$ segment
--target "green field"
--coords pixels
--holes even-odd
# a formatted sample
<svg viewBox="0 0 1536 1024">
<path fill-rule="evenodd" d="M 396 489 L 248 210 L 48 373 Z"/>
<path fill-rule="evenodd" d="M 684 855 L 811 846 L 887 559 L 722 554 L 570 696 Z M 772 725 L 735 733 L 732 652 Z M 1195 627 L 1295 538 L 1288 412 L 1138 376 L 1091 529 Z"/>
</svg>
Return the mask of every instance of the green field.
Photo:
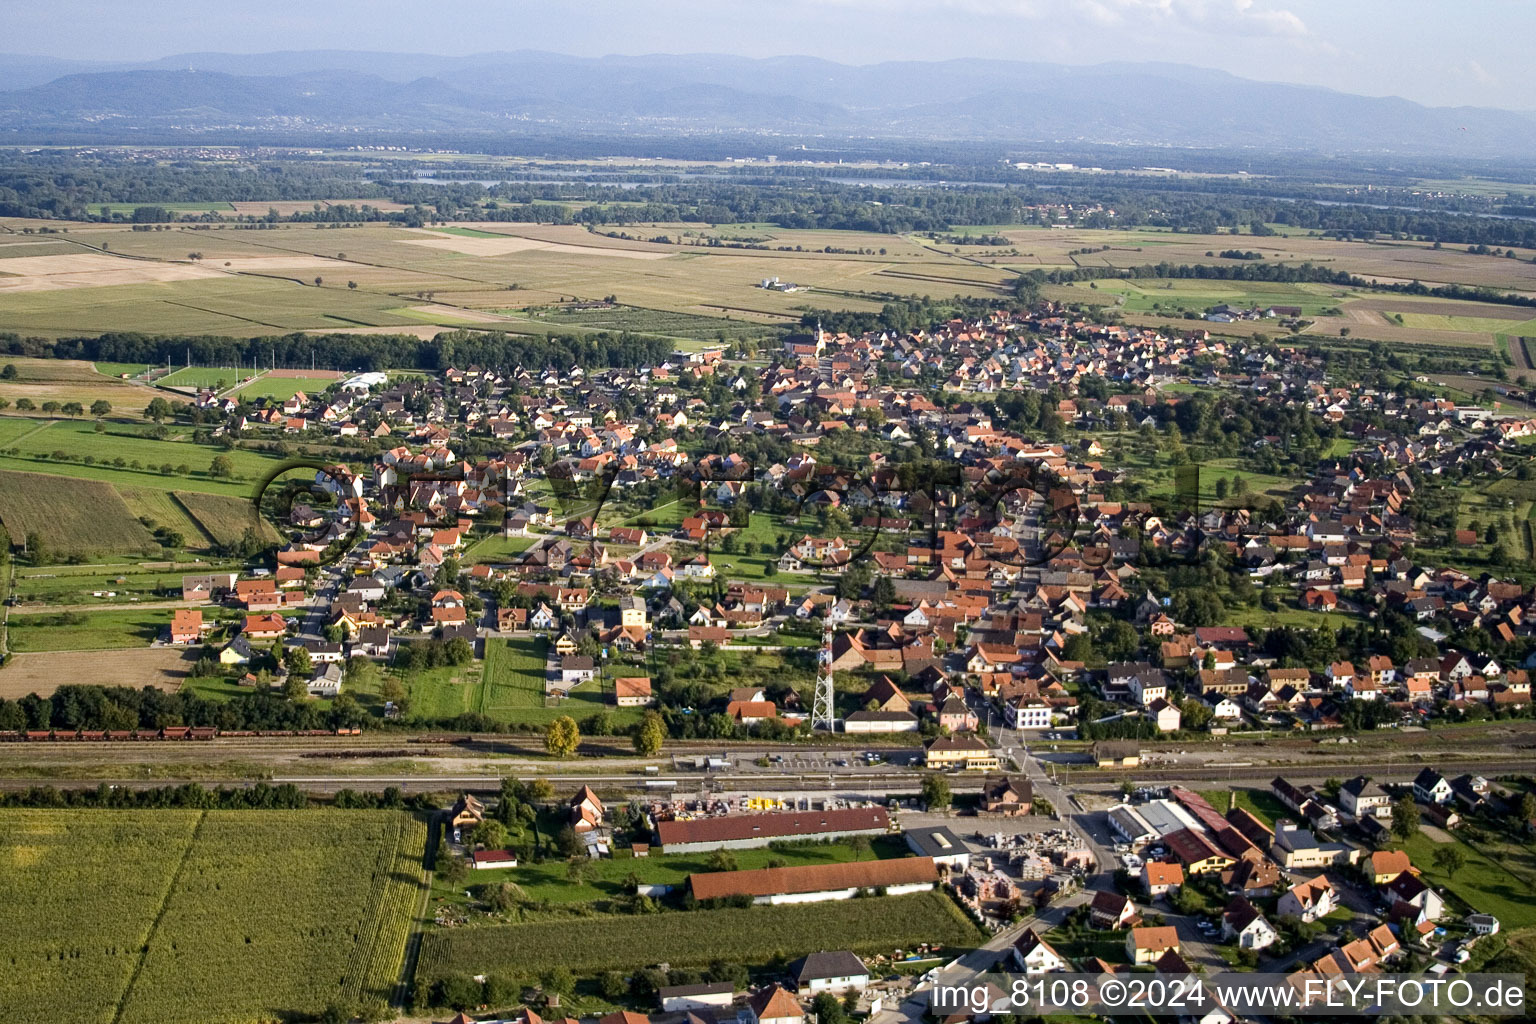
<svg viewBox="0 0 1536 1024">
<path fill-rule="evenodd" d="M 1418 833 L 1404 847 L 1414 864 L 1432 884 L 1448 890 L 1473 910 L 1498 917 L 1504 928 L 1509 930 L 1536 927 L 1536 907 L 1530 898 L 1536 883 L 1536 855 L 1528 844 L 1522 847 L 1503 842 L 1493 845 L 1491 853 L 1455 839 L 1466 859 L 1466 865 L 1454 876 L 1449 876 L 1433 862 L 1434 851 L 1440 846 L 1424 833 Z"/>
<path fill-rule="evenodd" d="M 380 811 L 216 811 L 0 810 L 0 856 L 7 882 L 0 890 L 0 943 L 9 965 L 0 975 L 0 1001 L 7 1024 L 39 1024 L 63 1020 L 94 1024 L 236 1024 L 283 1015 L 316 1015 L 328 1005 L 384 999 L 398 979 L 417 883 L 426 829 L 405 815 Z"/>
<path fill-rule="evenodd" d="M 89 604 L 135 597 L 141 600 L 179 599 L 182 579 L 185 573 L 211 572 L 221 568 L 227 571 L 239 571 L 239 563 L 202 562 L 168 570 L 142 570 L 132 564 L 27 567 L 18 565 L 14 593 L 21 603 L 46 602 L 56 604 Z M 95 592 L 113 592 L 118 596 L 112 599 L 92 597 Z"/>
<path fill-rule="evenodd" d="M 144 433 L 148 425 L 109 423 L 103 432 L 96 432 L 94 422 L 61 420 L 40 422 L 16 417 L 2 417 L 0 425 L 0 469 L 102 481 L 134 488 L 193 491 L 249 497 L 253 482 L 265 476 L 280 460 L 273 456 L 239 448 L 228 450 L 172 438 L 157 440 Z M 214 479 L 207 474 L 214 457 L 226 454 L 234 465 L 234 479 Z"/>
<path fill-rule="evenodd" d="M 89 480 L 0 470 L 0 519 L 14 544 L 21 544 L 28 536 L 37 535 L 50 553 L 68 556 L 90 556 L 121 553 L 159 551 L 159 544 L 110 485 Z"/>
<path fill-rule="evenodd" d="M 482 713 L 494 716 L 499 712 L 512 711 L 544 707 L 544 684 L 547 642 L 543 637 L 510 639 L 495 638 L 486 640 Z"/>
<path fill-rule="evenodd" d="M 1289 810 L 1268 791 L 1244 788 L 1230 790 L 1207 791 L 1200 794 L 1219 812 L 1224 813 L 1234 804 L 1247 811 L 1267 826 L 1272 827 L 1275 820 L 1290 815 Z"/>
<path fill-rule="evenodd" d="M 1070 301 L 1102 302 L 1121 300 L 1117 306 L 1125 312 L 1174 314 L 1186 310 L 1203 313 L 1209 307 L 1223 303 L 1264 308 L 1272 305 L 1299 306 L 1305 315 L 1316 315 L 1345 301 L 1338 286 L 1314 284 L 1288 284 L 1261 282 L 1237 282 L 1206 279 L 1146 279 L 1133 280 L 1101 280 L 1090 283 L 1082 282 L 1052 288 Z M 1259 331 L 1279 330 L 1277 321 L 1258 321 L 1244 326 Z"/>
<path fill-rule="evenodd" d="M 153 642 L 170 623 L 171 611 L 129 608 L 71 613 L 12 613 L 9 622 L 8 637 L 10 649 L 18 653 L 72 650 L 101 650 L 144 647 Z"/>
<path fill-rule="evenodd" d="M 127 363 L 103 362 L 97 361 L 94 365 L 98 373 L 116 378 L 123 374 L 136 375 L 142 373 L 148 368 L 148 364 L 138 363 Z"/>
<path fill-rule="evenodd" d="M 664 961 L 674 967 L 699 967 L 717 959 L 744 964 L 762 964 L 781 956 L 788 959 L 819 949 L 842 949 L 864 954 L 885 953 L 927 942 L 965 950 L 980 944 L 983 935 L 943 892 L 839 902 L 833 910 L 824 904 L 769 906 L 667 913 L 647 916 L 603 916 L 522 924 L 436 930 L 427 934 L 418 971 L 418 991 L 437 978 L 454 974 L 502 973 L 524 975 L 561 965 L 581 976 L 612 969 L 629 970 Z"/>
<path fill-rule="evenodd" d="M 1405 312 L 1400 313 L 1403 326 L 1414 329 L 1490 333 L 1506 333 L 1515 335 L 1536 334 L 1536 320 L 1515 320 L 1483 317 Z"/>
</svg>

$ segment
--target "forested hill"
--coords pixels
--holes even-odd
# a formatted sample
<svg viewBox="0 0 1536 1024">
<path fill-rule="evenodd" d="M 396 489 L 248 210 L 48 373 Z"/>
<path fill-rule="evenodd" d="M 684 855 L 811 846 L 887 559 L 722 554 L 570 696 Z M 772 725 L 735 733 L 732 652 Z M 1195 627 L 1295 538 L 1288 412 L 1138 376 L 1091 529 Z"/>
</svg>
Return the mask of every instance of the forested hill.
<svg viewBox="0 0 1536 1024">
<path fill-rule="evenodd" d="M 761 60 L 711 55 L 579 58 L 535 51 L 452 57 L 326 51 L 248 55 L 195 53 L 141 64 L 98 64 L 0 56 L 0 128 L 26 137 L 58 132 L 102 138 L 155 132 L 204 137 L 237 130 L 532 133 L 557 130 L 579 135 L 628 131 L 686 135 L 702 130 L 835 137 L 1197 147 L 1351 153 L 1408 153 L 1487 157 L 1536 155 L 1536 117 L 1529 113 L 1471 108 L 1430 108 L 1397 98 L 1362 97 L 1318 88 L 1252 81 L 1219 72 L 1168 64 L 1120 63 L 1081 67 L 1007 61 L 893 62 L 857 67 L 799 56 Z"/>
</svg>

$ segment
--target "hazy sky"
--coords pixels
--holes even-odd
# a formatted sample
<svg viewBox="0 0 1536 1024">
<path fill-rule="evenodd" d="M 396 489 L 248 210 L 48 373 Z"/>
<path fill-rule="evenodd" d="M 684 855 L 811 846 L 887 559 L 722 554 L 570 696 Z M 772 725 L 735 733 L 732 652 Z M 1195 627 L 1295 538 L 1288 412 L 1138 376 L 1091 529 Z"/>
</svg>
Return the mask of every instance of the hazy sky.
<svg viewBox="0 0 1536 1024">
<path fill-rule="evenodd" d="M 1535 109 L 1528 50 L 1536 23 L 1535 0 L 750 0 L 212 0 L 0 0 L 0 51 L 100 59 L 145 59 L 198 50 L 256 52 L 279 49 L 363 49 L 455 54 L 526 48 L 585 55 L 708 52 L 761 56 L 805 54 L 851 63 L 972 56 L 1072 63 L 1156 59 L 1216 68 L 1253 78 L 1320 85 L 1370 95 L 1398 95 L 1432 105 L 1472 105 Z"/>
</svg>

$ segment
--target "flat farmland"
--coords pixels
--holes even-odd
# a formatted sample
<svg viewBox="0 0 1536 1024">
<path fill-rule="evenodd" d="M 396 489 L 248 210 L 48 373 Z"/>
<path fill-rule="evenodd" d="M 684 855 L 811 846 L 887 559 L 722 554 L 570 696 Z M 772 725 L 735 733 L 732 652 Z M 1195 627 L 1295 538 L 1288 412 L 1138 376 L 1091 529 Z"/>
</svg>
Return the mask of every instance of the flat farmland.
<svg viewBox="0 0 1536 1024">
<path fill-rule="evenodd" d="M 384 998 L 399 975 L 426 829 L 402 813 L 361 811 L 208 811 L 0 811 L 0 863 L 7 864 L 7 885 L 0 895 L 0 946 L 12 952 L 21 968 L 0 975 L 0 998 L 15 1024 L 61 1020 L 132 1024 L 235 1024 L 277 1016 L 318 1014 L 328 1003 Z"/>
<path fill-rule="evenodd" d="M 0 471 L 0 520 L 16 545 L 35 533 L 52 552 L 85 556 L 130 552 L 154 552 L 160 546 L 111 486 L 100 482 L 22 472 Z"/>
<path fill-rule="evenodd" d="M 0 668 L 0 697 L 15 699 L 33 693 L 47 698 L 62 684 L 125 686 L 135 689 L 151 686 L 171 692 L 178 690 L 185 682 L 196 660 L 195 652 L 182 648 L 162 648 L 139 647 L 130 649 L 13 653 Z M 171 612 L 162 612 L 166 623 Z"/>
</svg>

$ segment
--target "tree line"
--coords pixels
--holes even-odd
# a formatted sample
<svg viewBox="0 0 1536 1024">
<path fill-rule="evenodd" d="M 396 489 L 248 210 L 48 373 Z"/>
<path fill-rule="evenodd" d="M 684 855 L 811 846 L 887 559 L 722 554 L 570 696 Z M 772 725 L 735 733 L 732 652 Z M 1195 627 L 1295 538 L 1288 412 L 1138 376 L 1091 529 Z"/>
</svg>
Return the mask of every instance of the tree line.
<svg viewBox="0 0 1536 1024">
<path fill-rule="evenodd" d="M 0 332 L 0 352 L 18 356 L 152 364 L 235 365 L 317 366 L 361 372 L 391 368 L 410 368 L 435 371 L 454 366 L 476 365 L 508 369 L 519 366 L 531 369 L 585 367 L 633 367 L 659 364 L 669 356 L 673 346 L 668 339 L 627 334 L 554 335 L 539 337 L 501 333 L 456 331 L 440 334 L 430 341 L 407 335 L 311 335 L 296 333 L 274 337 L 245 339 L 208 335 L 150 335 L 132 331 L 53 339 Z"/>
</svg>

